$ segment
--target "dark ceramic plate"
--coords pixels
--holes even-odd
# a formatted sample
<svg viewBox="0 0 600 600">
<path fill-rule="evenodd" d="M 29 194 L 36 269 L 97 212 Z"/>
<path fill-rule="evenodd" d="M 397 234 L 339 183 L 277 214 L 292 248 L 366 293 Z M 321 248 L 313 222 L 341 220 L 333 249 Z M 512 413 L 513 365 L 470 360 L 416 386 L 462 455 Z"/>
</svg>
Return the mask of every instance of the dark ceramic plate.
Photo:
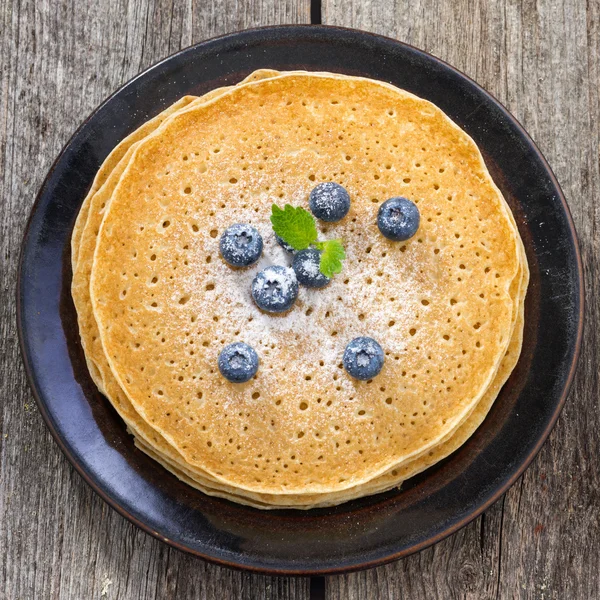
<svg viewBox="0 0 600 600">
<path fill-rule="evenodd" d="M 465 525 L 501 496 L 529 464 L 550 432 L 568 394 L 581 341 L 583 300 L 582 270 L 574 228 L 563 194 L 542 155 L 515 119 L 487 93 L 459 72 L 433 57 L 396 41 L 357 31 L 317 26 L 287 26 L 247 31 L 211 40 L 180 52 L 149 69 L 114 94 L 75 133 L 48 174 L 33 209 L 23 242 L 18 289 L 19 336 L 28 376 L 43 417 L 64 453 L 93 489 L 115 509 L 149 533 L 178 548 L 221 564 L 268 572 L 298 574 L 338 572 L 381 564 L 424 548 Z M 525 340 L 520 361 L 483 425 L 461 449 L 439 464 L 406 483 L 403 490 L 356 501 L 331 509 L 263 512 L 206 496 L 183 484 L 135 448 L 120 419 L 89 378 L 79 341 L 75 314 L 70 295 L 70 238 L 74 219 L 98 168 L 111 149 L 131 131 L 185 94 L 200 95 L 216 87 L 234 83 L 259 67 L 333 71 L 385 80 L 434 102 L 475 139 L 495 180 L 513 210 L 526 247 L 532 277 L 526 304 Z"/>
</svg>

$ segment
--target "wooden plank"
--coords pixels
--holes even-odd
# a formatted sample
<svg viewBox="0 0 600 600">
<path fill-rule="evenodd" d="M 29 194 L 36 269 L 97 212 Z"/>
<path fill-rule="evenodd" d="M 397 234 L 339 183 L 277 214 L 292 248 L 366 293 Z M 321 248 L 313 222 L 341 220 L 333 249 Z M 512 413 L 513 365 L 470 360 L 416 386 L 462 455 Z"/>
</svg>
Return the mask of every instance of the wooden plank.
<svg viewBox="0 0 600 600">
<path fill-rule="evenodd" d="M 36 193 L 55 156 L 82 120 L 113 90 L 153 62 L 185 46 L 211 36 L 251 26 L 309 21 L 310 7 L 308 0 L 186 0 L 119 0 L 109 3 L 72 0 L 7 0 L 0 3 L 0 425 L 0 598 L 10 600 L 57 599 L 74 600 L 89 599 L 244 598 L 307 598 L 308 580 L 260 577 L 215 567 L 173 550 L 136 529 L 97 498 L 72 469 L 51 438 L 36 409 L 25 380 L 16 341 L 14 294 L 18 253 L 23 228 Z"/>
<path fill-rule="evenodd" d="M 386 567 L 327 580 L 327 598 L 350 600 L 362 598 L 427 599 L 465 598 L 474 599 L 495 598 L 576 599 L 600 598 L 600 531 L 598 507 L 600 503 L 600 414 L 597 407 L 599 365 L 597 352 L 600 317 L 599 287 L 600 205 L 599 139 L 600 103 L 599 98 L 600 6 L 597 0 L 536 0 L 488 2 L 484 0 L 415 0 L 409 1 L 323 0 L 323 23 L 363 29 L 395 37 L 439 56 L 475 79 L 504 103 L 532 135 L 553 168 L 568 199 L 581 240 L 587 283 L 586 331 L 582 357 L 574 389 L 555 430 L 532 466 L 502 500 L 462 531 L 421 554 Z"/>
</svg>

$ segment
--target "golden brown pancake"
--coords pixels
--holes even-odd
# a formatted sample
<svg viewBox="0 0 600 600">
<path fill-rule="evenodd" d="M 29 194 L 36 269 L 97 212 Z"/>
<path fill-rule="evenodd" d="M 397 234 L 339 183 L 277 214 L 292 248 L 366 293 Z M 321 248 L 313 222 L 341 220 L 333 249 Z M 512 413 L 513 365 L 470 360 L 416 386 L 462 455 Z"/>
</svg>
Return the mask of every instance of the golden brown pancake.
<svg viewBox="0 0 600 600">
<path fill-rule="evenodd" d="M 516 231 L 472 141 L 427 102 L 375 82 L 313 75 L 290 75 L 228 93 L 205 106 L 186 110 L 137 147 L 114 194 L 99 237 L 93 276 L 103 279 L 95 297 L 98 318 L 111 323 L 103 336 L 112 366 L 140 415 L 174 445 L 188 462 L 235 488 L 274 493 L 330 492 L 370 480 L 389 467 L 431 448 L 468 415 L 489 387 L 510 337 L 513 307 L 509 289 L 519 264 Z M 251 272 L 233 274 L 214 251 L 225 214 L 263 226 L 268 223 L 271 194 L 268 181 L 277 182 L 278 194 L 300 205 L 316 180 L 338 180 L 350 190 L 354 204 L 347 220 L 323 233 L 343 234 L 349 255 L 343 273 L 325 290 L 303 294 L 290 315 L 266 319 L 242 296 Z M 252 385 L 236 386 L 214 379 L 215 353 L 228 326 L 233 338 L 245 310 L 256 324 L 245 327 L 261 349 L 262 368 Z M 399 193 L 416 200 L 425 219 L 418 237 L 401 246 L 384 240 L 373 226 L 378 201 Z M 345 339 L 360 328 L 381 341 L 389 353 L 383 373 L 371 384 L 353 382 L 338 366 Z M 159 327 L 142 340 L 149 353 L 135 357 L 126 331 L 138 311 L 150 323 L 167 322 L 170 338 L 165 356 L 182 356 L 190 346 L 207 342 L 201 358 L 184 359 L 194 364 L 179 371 L 157 362 L 165 352 Z M 429 347 L 436 369 L 446 362 L 432 353 L 467 357 L 454 384 L 447 384 L 442 371 L 426 385 L 425 369 L 417 367 Z M 174 280 L 158 288 L 162 312 L 152 310 L 150 278 L 141 286 L 134 280 L 138 263 L 145 275 L 156 269 Z M 236 424 L 249 429 L 235 432 L 222 406 L 228 403 L 243 411 Z M 173 154 L 199 140 L 201 144 L 176 160 L 171 180 L 166 174 Z M 189 292 L 179 274 L 194 263 L 197 279 Z M 436 344 L 432 333 L 446 318 L 452 321 Z M 198 399 L 181 407 L 178 393 L 186 390 Z M 157 370 L 153 376 L 139 376 L 132 363 Z M 380 129 L 386 118 L 396 127 L 386 140 Z M 141 264 L 132 253 L 156 245 Z M 195 315 L 198 340 L 184 334 Z M 264 251 L 277 261 L 277 249 L 269 240 Z M 106 265 L 122 265 L 128 279 L 123 287 L 122 274 Z M 252 146 L 245 172 L 240 152 Z M 367 95 L 374 100 L 367 110 L 357 101 Z M 230 447 L 235 435 L 247 456 Z M 113 313 L 118 304 L 141 308 Z M 294 331 L 311 332 L 301 342 Z M 224 292 L 216 288 L 219 277 L 225 280 Z M 198 398 L 197 378 L 202 380 L 202 398 Z M 241 172 L 223 179 L 235 165 Z M 273 116 L 291 111 L 281 123 Z M 266 330 L 271 339 L 266 345 L 260 338 Z M 125 243 L 123 251 L 112 242 L 115 238 Z M 161 185 L 161 197 L 148 190 Z M 435 395 L 423 405 L 433 384 Z M 225 307 L 223 318 L 211 309 Z M 176 206 L 160 201 L 177 197 Z M 212 127 L 217 113 L 221 127 Z M 139 391 L 152 392 L 148 401 Z M 275 447 L 273 455 L 259 451 Z"/>
</svg>

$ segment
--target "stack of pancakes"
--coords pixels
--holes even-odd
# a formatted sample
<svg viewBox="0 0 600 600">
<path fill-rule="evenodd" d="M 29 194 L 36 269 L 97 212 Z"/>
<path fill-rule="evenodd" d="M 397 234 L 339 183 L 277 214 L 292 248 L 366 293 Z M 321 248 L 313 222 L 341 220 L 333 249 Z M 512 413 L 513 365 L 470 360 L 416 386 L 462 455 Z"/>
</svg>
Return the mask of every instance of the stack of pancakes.
<svg viewBox="0 0 600 600">
<path fill-rule="evenodd" d="M 482 422 L 520 356 L 523 328 L 523 307 L 529 274 L 523 247 L 511 211 L 489 175 L 476 144 L 436 106 L 386 83 L 335 74 L 259 70 L 234 87 L 216 89 L 202 97 L 185 97 L 124 139 L 105 160 L 79 213 L 72 237 L 73 293 L 83 347 L 92 378 L 134 434 L 136 445 L 183 481 L 205 493 L 264 509 L 328 506 L 395 487 L 449 455 L 466 441 Z M 250 281 L 268 264 L 289 264 L 290 256 L 277 244 L 269 221 L 272 203 L 307 207 L 310 191 L 322 181 L 336 181 L 348 190 L 352 202 L 349 214 L 338 223 L 319 224 L 320 239 L 343 239 L 347 256 L 342 272 L 323 290 L 302 288 L 295 306 L 286 315 L 263 314 L 251 300 Z M 257 227 L 265 243 L 260 263 L 243 270 L 229 268 L 219 254 L 219 239 L 226 226 L 241 222 Z M 377 212 L 382 201 L 401 195 L 416 203 L 422 219 L 418 233 L 408 242 L 389 242 L 377 229 Z M 342 354 L 348 341 L 364 334 L 377 340 L 387 355 L 381 374 L 369 381 L 355 381 L 342 369 Z M 237 341 L 249 343 L 261 357 L 257 375 L 244 385 L 227 382 L 218 371 L 216 358 L 225 345 Z"/>
</svg>

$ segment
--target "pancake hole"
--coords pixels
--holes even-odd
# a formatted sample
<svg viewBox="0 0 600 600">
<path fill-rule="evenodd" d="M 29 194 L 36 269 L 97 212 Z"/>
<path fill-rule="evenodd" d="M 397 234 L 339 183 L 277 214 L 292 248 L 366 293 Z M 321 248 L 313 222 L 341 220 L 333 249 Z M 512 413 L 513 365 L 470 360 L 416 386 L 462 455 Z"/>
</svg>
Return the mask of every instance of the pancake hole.
<svg viewBox="0 0 600 600">
<path fill-rule="evenodd" d="M 300 439 L 305 435 L 303 431 L 299 431 L 297 434 L 297 438 Z"/>
<path fill-rule="evenodd" d="M 481 323 L 479 322 L 478 322 L 473 325 L 473 328 L 477 330 L 478 329 L 481 327 Z"/>
<path fill-rule="evenodd" d="M 423 306 L 427 306 L 429 305 L 429 301 L 425 299 L 424 299 L 420 301 Z"/>
<path fill-rule="evenodd" d="M 218 231 L 215 229 L 214 229 L 210 231 L 210 237 L 212 238 L 216 238 L 218 234 Z"/>
<path fill-rule="evenodd" d="M 257 399 L 260 397 L 260 392 L 257 391 L 252 394 L 252 399 L 256 400 Z"/>
<path fill-rule="evenodd" d="M 190 186 L 188 186 L 184 188 L 184 194 L 190 194 L 192 190 Z"/>
<path fill-rule="evenodd" d="M 444 334 L 443 337 L 444 340 L 448 341 L 450 338 L 451 337 L 447 334 Z"/>
<path fill-rule="evenodd" d="M 388 323 L 388 327 L 390 327 L 390 328 L 394 326 L 395 325 L 395 321 L 394 320 L 390 320 Z"/>
<path fill-rule="evenodd" d="M 236 184 L 238 182 L 237 178 L 233 177 L 229 179 L 229 183 L 234 184 Z"/>
<path fill-rule="evenodd" d="M 178 301 L 180 305 L 184 305 L 190 300 L 190 296 L 187 295 L 180 297 L 179 301 Z"/>
<path fill-rule="evenodd" d="M 299 405 L 300 410 L 304 411 L 305 410 L 308 408 L 308 404 L 305 402 L 301 402 Z"/>
<path fill-rule="evenodd" d="M 417 328 L 412 328 L 409 330 L 409 334 L 412 336 L 414 336 L 415 335 L 417 330 L 415 329 Z"/>
</svg>

